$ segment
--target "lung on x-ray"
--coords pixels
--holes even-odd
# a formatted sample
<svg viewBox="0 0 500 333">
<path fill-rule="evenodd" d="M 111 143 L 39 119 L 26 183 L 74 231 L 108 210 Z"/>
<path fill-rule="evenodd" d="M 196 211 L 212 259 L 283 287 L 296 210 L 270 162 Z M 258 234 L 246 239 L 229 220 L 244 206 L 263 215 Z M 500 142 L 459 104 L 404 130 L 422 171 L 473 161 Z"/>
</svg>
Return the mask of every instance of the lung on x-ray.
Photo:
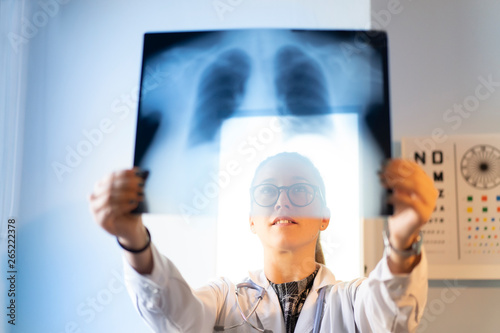
<svg viewBox="0 0 500 333">
<path fill-rule="evenodd" d="M 311 159 L 323 176 L 327 194 L 332 206 L 346 207 L 345 202 L 354 203 L 350 206 L 363 216 L 377 216 L 385 212 L 384 192 L 376 175 L 382 162 L 390 156 L 390 132 L 387 46 L 386 33 L 371 31 L 298 30 L 282 29 L 245 29 L 241 30 L 145 33 L 134 165 L 151 172 L 146 184 L 146 201 L 135 211 L 163 214 L 181 215 L 187 220 L 195 216 L 216 216 L 222 208 L 239 203 L 244 210 L 248 202 L 250 181 L 257 165 L 266 158 L 283 151 L 297 152 Z"/>
</svg>

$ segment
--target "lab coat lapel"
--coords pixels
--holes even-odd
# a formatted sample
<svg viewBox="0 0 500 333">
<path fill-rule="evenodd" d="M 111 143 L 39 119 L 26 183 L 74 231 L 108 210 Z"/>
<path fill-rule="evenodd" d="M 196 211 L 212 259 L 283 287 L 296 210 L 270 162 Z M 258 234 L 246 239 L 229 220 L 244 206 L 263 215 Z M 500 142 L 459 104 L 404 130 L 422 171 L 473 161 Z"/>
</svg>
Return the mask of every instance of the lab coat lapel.
<svg viewBox="0 0 500 333">
<path fill-rule="evenodd" d="M 314 319 L 316 311 L 316 305 L 318 297 L 318 290 L 327 285 L 334 284 L 336 280 L 333 274 L 327 268 L 320 264 L 320 268 L 314 281 L 312 288 L 307 297 L 300 314 L 296 325 L 295 332 L 306 332 L 308 333 L 312 331 L 314 326 Z"/>
<path fill-rule="evenodd" d="M 265 276 L 264 272 L 263 271 L 251 272 L 249 276 L 253 281 L 266 290 L 266 294 L 258 308 L 257 306 L 256 312 L 263 325 L 264 329 L 268 330 L 272 330 L 273 333 L 285 333 L 285 327 L 284 320 L 279 300 L 274 290 Z"/>
</svg>

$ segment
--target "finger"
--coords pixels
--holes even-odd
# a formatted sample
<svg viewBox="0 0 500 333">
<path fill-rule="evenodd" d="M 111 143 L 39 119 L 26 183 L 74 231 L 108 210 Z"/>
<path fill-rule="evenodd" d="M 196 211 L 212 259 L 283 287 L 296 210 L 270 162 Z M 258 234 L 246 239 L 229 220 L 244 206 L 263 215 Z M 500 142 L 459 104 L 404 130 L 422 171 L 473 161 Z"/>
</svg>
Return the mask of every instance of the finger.
<svg viewBox="0 0 500 333">
<path fill-rule="evenodd" d="M 410 179 L 392 179 L 386 181 L 387 187 L 393 189 L 410 193 L 417 196 L 424 202 L 427 204 L 434 204 L 436 199 L 437 199 L 438 193 L 437 189 L 435 188 L 433 184 L 428 182 Z"/>
<path fill-rule="evenodd" d="M 381 169 L 378 173 L 383 185 L 386 187 L 390 187 L 395 181 L 399 181 L 399 179 L 410 178 L 420 174 L 418 165 L 414 164 L 410 161 L 398 159 L 393 159 L 385 162 Z"/>
<path fill-rule="evenodd" d="M 402 159 L 393 159 L 386 163 L 383 168 L 383 171 L 399 175 L 403 177 L 410 177 L 416 174 L 425 174 L 425 171 L 416 163 L 410 160 Z"/>
<path fill-rule="evenodd" d="M 392 160 L 383 171 L 379 173 L 382 183 L 387 188 L 398 188 L 417 193 L 422 198 L 426 201 L 430 201 L 432 203 L 437 197 L 438 193 L 434 186 L 434 182 L 419 165 L 411 161 L 403 160 Z"/>
<path fill-rule="evenodd" d="M 134 192 L 138 193 L 144 191 L 144 182 L 142 178 L 137 176 L 128 176 L 123 178 L 119 178 L 112 182 L 110 190 L 114 193 L 118 194 L 124 192 Z"/>
<path fill-rule="evenodd" d="M 109 207 L 113 213 L 118 214 L 123 214 L 128 213 L 137 206 L 138 203 L 144 200 L 144 192 L 128 191 L 123 191 L 121 192 L 117 192 L 111 193 L 111 192 L 107 195 L 103 194 L 99 196 L 93 195 L 91 202 L 91 206 L 93 211 L 98 212 Z"/>
<path fill-rule="evenodd" d="M 104 191 L 98 194 L 93 193 L 91 196 L 91 208 L 96 211 L 100 210 L 105 206 L 123 205 L 128 202 L 132 205 L 136 203 L 144 200 L 144 193 L 142 189 L 136 190 L 113 190 L 108 188 Z"/>
<path fill-rule="evenodd" d="M 138 171 L 132 169 L 130 170 L 123 170 L 112 173 L 101 180 L 97 182 L 94 188 L 94 194 L 99 195 L 106 193 L 110 190 L 113 192 L 128 191 L 130 190 L 139 192 L 144 186 L 144 181 L 142 177 L 138 176 Z"/>
<path fill-rule="evenodd" d="M 392 192 L 390 196 L 388 198 L 388 203 L 392 205 L 393 205 L 394 211 L 394 215 L 398 214 L 403 210 L 409 207 L 412 208 L 411 204 L 412 204 L 410 200 L 407 201 L 403 201 L 399 199 L 400 197 L 404 195 L 409 196 L 407 193 L 403 194 L 398 191 L 398 193 L 396 193 Z"/>
<path fill-rule="evenodd" d="M 429 182 L 433 182 L 432 180 L 422 168 L 415 164 L 403 163 L 393 163 L 393 165 L 389 166 L 382 170 L 380 174 L 382 176 L 389 179 L 418 179 L 425 180 Z"/>
<path fill-rule="evenodd" d="M 434 210 L 434 206 L 427 205 L 421 201 L 416 197 L 404 192 L 395 192 L 388 200 L 395 206 L 397 211 L 399 211 L 409 207 L 415 210 L 420 218 L 422 224 L 425 224 L 429 219 L 431 215 Z"/>
<path fill-rule="evenodd" d="M 415 192 L 419 194 L 419 195 L 424 194 L 429 190 L 433 189 L 433 185 L 426 182 L 412 179 L 396 177 L 390 177 L 382 176 L 381 179 L 383 183 L 386 188 L 402 190 L 408 192 Z"/>
<path fill-rule="evenodd" d="M 112 217 L 117 214 L 115 214 L 110 206 L 104 206 L 102 209 L 97 212 L 96 212 L 94 217 L 97 224 L 105 230 L 114 235 L 118 234 L 117 233 L 117 224 L 115 223 L 116 219 Z"/>
<path fill-rule="evenodd" d="M 379 173 L 381 180 L 389 186 L 393 183 L 397 181 L 401 181 L 406 179 L 411 180 L 417 180 L 420 182 L 433 184 L 433 180 L 425 173 L 422 168 L 415 164 L 407 161 L 394 161 Z"/>
<path fill-rule="evenodd" d="M 117 218 L 121 219 L 131 213 L 129 212 L 137 207 L 138 202 L 130 202 L 121 206 L 117 205 L 113 206 L 107 205 L 102 206 L 100 209 L 93 212 L 95 220 L 97 224 L 106 229 L 114 225 Z"/>
<path fill-rule="evenodd" d="M 134 199 L 123 198 L 122 200 L 116 202 L 110 206 L 113 213 L 118 216 L 128 214 L 134 209 L 138 206 L 139 202 L 143 201 L 143 199 L 138 197 L 134 200 Z"/>
</svg>

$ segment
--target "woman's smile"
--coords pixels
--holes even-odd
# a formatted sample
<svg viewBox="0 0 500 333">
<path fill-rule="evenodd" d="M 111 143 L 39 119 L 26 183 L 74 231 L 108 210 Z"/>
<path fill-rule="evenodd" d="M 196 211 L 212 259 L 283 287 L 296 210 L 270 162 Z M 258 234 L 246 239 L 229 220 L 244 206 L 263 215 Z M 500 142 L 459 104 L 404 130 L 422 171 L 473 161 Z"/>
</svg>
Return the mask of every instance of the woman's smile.
<svg viewBox="0 0 500 333">
<path fill-rule="evenodd" d="M 273 221 L 272 226 L 279 226 L 279 227 L 296 225 L 298 224 L 293 218 L 286 216 L 278 216 L 280 217 L 276 217 Z"/>
</svg>

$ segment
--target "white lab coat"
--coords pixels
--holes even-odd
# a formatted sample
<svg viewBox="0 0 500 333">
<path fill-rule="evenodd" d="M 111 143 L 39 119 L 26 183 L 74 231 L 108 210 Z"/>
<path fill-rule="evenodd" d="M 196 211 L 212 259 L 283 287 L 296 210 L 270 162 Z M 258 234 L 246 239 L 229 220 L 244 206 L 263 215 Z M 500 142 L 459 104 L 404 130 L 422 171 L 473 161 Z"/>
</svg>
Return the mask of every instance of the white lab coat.
<svg viewBox="0 0 500 333">
<path fill-rule="evenodd" d="M 346 282 L 336 281 L 334 276 L 328 268 L 321 265 L 299 317 L 295 331 L 301 333 L 310 333 L 313 329 L 319 288 L 328 285 L 333 285 L 326 294 L 323 318 L 321 322 L 321 332 L 376 332 L 414 332 L 423 313 L 427 296 L 427 264 L 424 252 L 421 261 L 410 274 L 394 276 L 390 271 L 385 258 L 380 261 L 369 277 Z M 242 321 L 241 315 L 236 306 L 235 284 L 224 277 L 211 282 L 206 286 L 193 291 L 170 260 L 158 252 L 157 248 L 152 245 L 154 268 L 151 274 L 145 275 L 138 274 L 123 257 L 125 278 L 128 291 L 138 312 L 154 332 L 178 332 L 207 333 L 212 332 L 215 325 L 229 327 Z M 275 333 L 285 333 L 284 322 L 279 301 L 262 270 L 250 273 L 249 279 L 266 289 L 266 294 L 250 321 L 258 327 L 262 327 Z M 256 290 L 244 288 L 240 290 L 239 301 L 246 315 L 255 303 Z M 246 324 L 227 332 L 258 332 Z"/>
</svg>

